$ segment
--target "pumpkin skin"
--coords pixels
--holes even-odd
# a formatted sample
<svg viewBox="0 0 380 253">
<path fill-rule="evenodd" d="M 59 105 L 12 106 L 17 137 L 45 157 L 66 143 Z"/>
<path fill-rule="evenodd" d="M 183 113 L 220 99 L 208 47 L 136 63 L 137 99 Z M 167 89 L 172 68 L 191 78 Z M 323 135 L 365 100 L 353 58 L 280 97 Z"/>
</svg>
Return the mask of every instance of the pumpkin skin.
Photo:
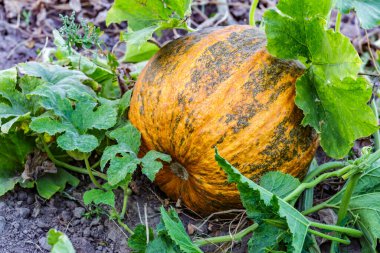
<svg viewBox="0 0 380 253">
<path fill-rule="evenodd" d="M 131 101 L 129 116 L 131 122 L 141 133 L 145 151 L 156 150 L 171 155 L 173 160 L 171 164 L 165 164 L 163 169 L 156 175 L 155 183 L 173 200 L 180 198 L 189 209 L 201 215 L 206 215 L 218 211 L 241 207 L 240 197 L 235 185 L 228 184 L 225 172 L 219 167 L 214 158 L 214 146 L 218 147 L 219 153 L 248 178 L 257 181 L 262 174 L 271 171 L 281 171 L 297 177 L 303 177 L 318 145 L 317 135 L 311 128 L 300 126 L 304 114 L 295 106 L 295 81 L 304 71 L 295 61 L 286 61 L 274 58 L 267 52 L 265 35 L 257 29 L 250 26 L 235 25 L 222 28 L 209 29 L 174 40 L 162 48 L 148 63 L 140 75 L 135 86 Z"/>
</svg>

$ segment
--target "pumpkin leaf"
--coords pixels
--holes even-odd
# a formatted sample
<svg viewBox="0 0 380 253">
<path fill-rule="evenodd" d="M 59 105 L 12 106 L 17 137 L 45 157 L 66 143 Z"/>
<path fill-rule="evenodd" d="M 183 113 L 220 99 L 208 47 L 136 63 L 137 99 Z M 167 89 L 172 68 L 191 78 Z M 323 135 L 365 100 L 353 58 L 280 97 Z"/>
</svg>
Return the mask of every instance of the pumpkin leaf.
<svg viewBox="0 0 380 253">
<path fill-rule="evenodd" d="M 2 133 L 8 133 L 12 127 L 15 123 L 29 117 L 30 106 L 24 94 L 20 91 L 16 89 L 17 83 L 17 71 L 15 67 L 10 69 L 0 71 L 0 125 Z"/>
<path fill-rule="evenodd" d="M 54 229 L 50 229 L 47 234 L 47 238 L 48 244 L 52 246 L 50 253 L 75 253 L 75 250 L 71 242 L 67 236 L 63 233 Z"/>
<path fill-rule="evenodd" d="M 174 243 L 180 248 L 182 252 L 189 253 L 203 252 L 197 247 L 197 246 L 193 244 L 191 240 L 185 230 L 182 223 L 174 209 L 170 209 L 168 213 L 164 208 L 165 207 L 161 207 L 161 219 L 167 233 Z"/>
<path fill-rule="evenodd" d="M 286 202 L 264 188 L 258 185 L 244 176 L 235 168 L 218 154 L 217 148 L 215 150 L 215 158 L 221 168 L 225 171 L 228 176 L 228 181 L 231 183 L 236 183 L 244 207 L 246 208 L 248 217 L 253 219 L 260 224 L 269 218 L 269 219 L 276 218 L 285 219 L 285 223 L 289 229 L 289 233 L 291 233 L 291 240 L 290 244 L 293 249 L 293 252 L 301 252 L 310 223 L 311 222 L 297 210 Z"/>
<path fill-rule="evenodd" d="M 140 160 L 138 158 L 131 155 L 126 154 L 121 157 L 113 157 L 110 162 L 110 165 L 107 171 L 108 181 L 110 185 L 115 185 L 122 181 L 127 175 L 133 174 L 136 169 L 137 169 L 137 165 L 140 164 Z"/>
<path fill-rule="evenodd" d="M 93 203 L 97 205 L 102 204 L 109 205 L 107 206 L 115 207 L 115 196 L 113 191 L 112 190 L 106 191 L 99 189 L 93 189 L 86 191 L 83 196 L 83 200 L 85 205 L 88 205 L 93 202 Z"/>
<path fill-rule="evenodd" d="M 296 86 L 296 105 L 303 110 L 305 117 L 302 122 L 303 126 L 310 125 L 321 135 L 321 145 L 328 155 L 335 158 L 342 158 L 348 153 L 356 139 L 370 135 L 377 130 L 377 122 L 367 103 L 371 95 L 370 85 L 362 78 L 356 78 L 361 65 L 361 61 L 350 40 L 341 34 L 325 28 L 333 2 L 332 0 L 312 1 L 281 0 L 277 6 L 279 10 L 267 10 L 264 15 L 265 29 L 268 41 L 268 49 L 271 54 L 280 58 L 300 60 L 306 64 L 308 69 L 302 77 L 298 79 Z"/>
<path fill-rule="evenodd" d="M 52 90 L 55 94 L 59 94 L 62 98 L 66 96 L 70 98 L 75 99 L 80 97 L 84 94 L 95 97 L 95 92 L 88 86 L 82 83 L 86 81 L 91 82 L 92 80 L 83 73 L 81 71 L 73 70 L 57 65 L 48 64 L 33 62 L 26 63 L 18 64 L 21 73 L 31 76 L 40 78 L 43 82 L 42 85 L 38 86 L 35 91 L 35 95 L 39 93 L 43 94 L 46 89 Z"/>
<path fill-rule="evenodd" d="M 277 171 L 273 171 L 266 173 L 260 180 L 260 186 L 261 186 L 281 198 L 285 197 L 296 188 L 300 185 L 300 181 L 289 174 L 285 174 L 281 172 Z"/>
<path fill-rule="evenodd" d="M 145 225 L 140 224 L 136 226 L 134 230 L 134 234 L 129 237 L 128 242 L 128 246 L 135 252 L 141 253 L 145 253 L 146 248 L 148 244 L 147 242 L 147 238 L 146 227 Z M 152 241 L 154 238 L 153 230 L 149 227 L 149 241 Z"/>
<path fill-rule="evenodd" d="M 167 0 L 163 1 L 159 0 L 151 0 L 143 3 L 143 2 L 136 0 L 116 0 L 108 12 L 106 20 L 107 27 L 111 23 L 118 23 L 128 20 L 128 32 L 121 35 L 121 40 L 126 41 L 129 48 L 131 46 L 139 51 L 146 42 L 152 38 L 154 32 L 165 29 L 179 28 L 186 29 L 187 27 L 185 20 L 187 16 L 191 14 L 191 1 Z"/>
<path fill-rule="evenodd" d="M 57 172 L 58 173 L 50 174 L 46 174 L 36 180 L 37 192 L 38 190 L 39 195 L 46 199 L 50 199 L 55 193 L 60 192 L 64 190 L 67 184 L 69 184 L 74 187 L 75 187 L 79 184 L 80 180 L 63 169 L 59 168 Z"/>
<path fill-rule="evenodd" d="M 140 47 L 136 46 L 136 44 L 140 44 L 141 43 L 136 43 L 128 44 L 123 60 L 124 62 L 128 62 L 135 63 L 144 61 L 148 60 L 160 49 L 156 44 L 149 42 L 142 42 Z"/>
<path fill-rule="evenodd" d="M 50 90 L 46 90 L 38 93 L 39 96 L 44 95 L 40 98 L 42 107 L 48 110 L 50 110 L 51 114 L 44 114 L 37 117 L 33 117 L 30 126 L 32 130 L 38 133 L 47 133 L 51 135 L 62 133 L 57 139 L 58 146 L 65 150 L 71 151 L 76 150 L 83 152 L 90 152 L 96 148 L 99 144 L 97 137 L 88 133 L 91 129 L 105 130 L 115 125 L 117 118 L 117 110 L 108 104 L 98 105 L 95 101 L 83 97 L 75 103 L 75 108 L 72 107 L 72 101 L 66 98 L 63 98 Z"/>
<path fill-rule="evenodd" d="M 0 196 L 13 189 L 16 184 L 22 180 L 20 176 L 23 170 L 24 165 L 26 160 L 26 156 L 33 150 L 34 146 L 34 142 L 33 138 L 28 137 L 20 133 L 9 133 L 6 135 L 0 135 Z"/>
<path fill-rule="evenodd" d="M 248 252 L 251 253 L 265 253 L 271 250 L 280 250 L 277 246 L 280 238 L 279 238 L 283 232 L 282 230 L 273 226 L 263 223 L 254 231 L 254 236 L 252 236 L 248 243 Z"/>
<path fill-rule="evenodd" d="M 154 180 L 156 175 L 161 168 L 162 170 L 163 164 L 160 162 L 155 160 L 159 159 L 166 162 L 170 162 L 172 160 L 171 159 L 170 155 L 168 155 L 152 150 L 151 150 L 141 159 L 142 167 L 142 173 L 146 175 L 153 183 Z"/>
<path fill-rule="evenodd" d="M 380 25 L 380 2 L 375 0 L 337 0 L 336 5 L 340 12 L 347 13 L 351 10 L 354 9 L 363 29 L 370 29 Z"/>
</svg>

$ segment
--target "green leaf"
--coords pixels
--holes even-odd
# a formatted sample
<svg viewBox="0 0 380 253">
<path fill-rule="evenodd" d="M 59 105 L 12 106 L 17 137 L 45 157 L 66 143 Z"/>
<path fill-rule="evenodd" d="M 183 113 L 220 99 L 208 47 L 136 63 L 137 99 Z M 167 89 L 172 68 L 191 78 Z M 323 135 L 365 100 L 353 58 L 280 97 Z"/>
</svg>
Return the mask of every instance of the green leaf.
<svg viewBox="0 0 380 253">
<path fill-rule="evenodd" d="M 137 169 L 137 165 L 140 164 L 140 160 L 137 158 L 131 155 L 125 155 L 122 157 L 113 157 L 110 162 L 110 165 L 107 171 L 107 173 L 108 181 L 110 185 L 115 185 L 121 181 L 128 175 L 133 173 Z"/>
<path fill-rule="evenodd" d="M 143 167 L 142 172 L 144 174 L 153 182 L 157 173 L 163 166 L 162 162 L 156 161 L 158 159 L 170 163 L 171 159 L 170 155 L 168 155 L 152 150 L 151 150 L 141 159 L 142 167 Z"/>
<path fill-rule="evenodd" d="M 348 13 L 352 9 L 354 9 L 359 20 L 362 28 L 367 29 L 375 28 L 376 26 L 380 25 L 380 2 L 376 0 L 338 0 L 336 5 L 339 10 L 344 13 Z"/>
<path fill-rule="evenodd" d="M 342 158 L 347 154 L 356 139 L 372 134 L 377 128 L 377 123 L 374 115 L 367 105 L 371 93 L 369 84 L 362 78 L 356 79 L 361 65 L 361 61 L 355 49 L 348 38 L 331 30 L 326 30 L 327 23 L 333 0 L 311 1 L 281 0 L 278 6 L 278 10 L 268 10 L 264 15 L 265 29 L 268 41 L 268 49 L 271 54 L 280 58 L 302 60 L 309 68 L 297 82 L 296 87 L 297 92 L 296 99 L 297 106 L 303 110 L 305 117 L 302 123 L 314 127 L 321 136 L 321 145 L 328 155 L 335 158 Z"/>
<path fill-rule="evenodd" d="M 300 181 L 289 174 L 285 174 L 281 172 L 277 171 L 271 171 L 262 176 L 260 180 L 260 186 L 277 195 L 278 197 L 283 198 L 285 197 L 296 188 L 300 185 Z"/>
<path fill-rule="evenodd" d="M 107 26 L 111 23 L 119 23 L 128 20 L 128 25 L 131 29 L 135 30 L 139 30 L 149 26 L 151 26 L 161 21 L 169 19 L 171 15 L 172 11 L 164 6 L 164 3 L 160 0 L 152 0 L 144 2 L 137 0 L 116 0 L 107 14 L 106 21 Z"/>
<path fill-rule="evenodd" d="M 17 71 L 15 67 L 10 69 L 0 71 L 0 125 L 2 133 L 8 133 L 9 131 L 15 123 L 28 117 L 30 108 L 29 104 L 25 96 L 20 91 L 16 89 L 17 83 Z"/>
<path fill-rule="evenodd" d="M 128 242 L 128 246 L 135 252 L 141 253 L 145 253 L 147 245 L 147 239 L 146 226 L 141 224 L 140 224 L 136 226 L 134 230 L 134 234 L 129 237 Z M 153 230 L 149 227 L 149 241 L 152 241 L 154 238 Z"/>
<path fill-rule="evenodd" d="M 191 5 L 192 1 L 190 0 L 164 0 L 168 7 L 177 13 L 181 18 L 185 18 L 185 17 L 190 15 L 191 13 Z"/>
<path fill-rule="evenodd" d="M 254 232 L 254 236 L 252 236 L 248 243 L 248 252 L 251 253 L 265 253 L 271 250 L 279 250 L 278 248 L 273 245 L 276 245 L 279 239 L 278 237 L 280 236 L 283 231 L 280 229 L 269 225 L 264 223 L 259 226 Z"/>
<path fill-rule="evenodd" d="M 128 90 L 127 92 L 123 94 L 122 98 L 120 99 L 119 106 L 119 114 L 120 116 L 124 116 L 125 113 L 128 108 L 129 108 L 132 94 L 132 90 Z"/>
<path fill-rule="evenodd" d="M 64 190 L 67 184 L 69 184 L 74 187 L 75 187 L 79 184 L 80 180 L 63 169 L 59 168 L 57 172 L 58 173 L 50 174 L 46 174 L 39 178 L 38 178 L 36 182 L 37 188 L 39 195 L 46 199 L 50 199 L 55 193 L 60 192 Z"/>
<path fill-rule="evenodd" d="M 89 87 L 83 84 L 84 81 L 90 81 L 92 80 L 80 71 L 75 70 L 71 70 L 67 68 L 56 65 L 47 64 L 34 62 L 25 63 L 19 64 L 19 68 L 22 73 L 30 76 L 39 77 L 43 81 L 43 85 L 38 86 L 36 90 L 43 91 L 48 88 L 51 89 L 54 93 L 58 94 L 62 97 L 66 96 L 73 99 L 77 98 L 83 94 L 91 96 L 95 96 L 95 92 Z"/>
<path fill-rule="evenodd" d="M 148 40 L 152 38 L 154 32 L 158 31 L 161 27 L 158 25 L 153 25 L 155 26 L 151 26 L 135 31 L 130 31 L 125 33 L 121 33 L 121 35 L 120 40 L 125 41 L 129 47 L 136 48 L 134 49 L 141 50 L 142 45 L 146 44 Z"/>
<path fill-rule="evenodd" d="M 321 145 L 324 150 L 328 151 L 329 156 L 339 158 L 347 154 L 356 139 L 370 135 L 377 130 L 377 123 L 372 111 L 367 104 L 372 94 L 372 90 L 366 79 L 362 78 L 355 79 L 346 78 L 342 81 L 338 79 L 333 79 L 328 87 L 325 79 L 319 75 L 321 70 L 317 67 L 313 67 L 297 81 L 296 86 L 297 90 L 296 103 L 304 112 L 305 117 L 302 122 L 303 125 L 310 125 L 316 129 L 321 135 Z"/>
<path fill-rule="evenodd" d="M 310 225 L 310 221 L 306 218 L 297 210 L 286 202 L 264 188 L 258 185 L 244 176 L 235 168 L 218 154 L 217 150 L 215 150 L 215 158 L 221 168 L 227 173 L 229 183 L 236 183 L 238 188 L 243 205 L 246 208 L 248 217 L 255 219 L 263 220 L 272 217 L 277 218 L 276 216 L 286 219 L 286 222 L 292 235 L 291 235 L 293 251 L 291 252 L 301 252 L 308 229 Z"/>
<path fill-rule="evenodd" d="M 161 207 L 161 218 L 167 232 L 167 233 L 170 237 L 179 247 L 183 252 L 189 253 L 202 252 L 197 246 L 193 244 L 191 240 L 187 234 L 184 228 L 182 223 L 174 209 L 172 209 L 168 212 L 163 208 L 165 207 Z"/>
<path fill-rule="evenodd" d="M 125 145 L 129 146 L 132 151 L 137 154 L 139 150 L 139 148 L 141 144 L 141 135 L 139 131 L 132 124 L 128 123 L 127 124 L 114 130 L 109 133 L 109 137 L 116 140 L 119 143 L 125 144 Z"/>
<path fill-rule="evenodd" d="M 148 244 L 146 249 L 145 253 L 154 253 L 158 252 L 173 253 L 177 253 L 181 252 L 178 248 L 178 246 L 172 241 L 168 235 L 164 234 L 156 238 Z"/>
<path fill-rule="evenodd" d="M 88 205 L 93 202 L 95 205 L 102 204 L 108 205 L 112 207 L 115 207 L 115 196 L 112 190 L 108 191 L 106 191 L 98 189 L 92 189 L 87 191 L 86 191 L 83 196 L 83 200 L 85 205 Z"/>
<path fill-rule="evenodd" d="M 75 108 L 72 107 L 72 103 L 69 99 L 60 97 L 60 96 L 50 90 L 46 90 L 42 93 L 41 91 L 38 95 L 44 95 L 41 99 L 41 104 L 45 109 L 50 110 L 51 113 L 32 118 L 30 128 L 37 133 L 48 133 L 51 135 L 62 133 L 57 139 L 58 146 L 65 150 L 71 151 L 76 150 L 83 152 L 92 152 L 99 144 L 98 139 L 93 135 L 88 133 L 91 129 L 105 130 L 110 128 L 116 124 L 117 116 L 117 109 L 108 104 L 98 105 L 98 103 L 87 97 L 81 97 L 81 99 L 75 103 Z"/>
<path fill-rule="evenodd" d="M 72 244 L 67 236 L 63 233 L 54 229 L 50 229 L 47 234 L 47 238 L 48 244 L 52 246 L 50 253 L 75 253 L 75 250 Z"/>
<path fill-rule="evenodd" d="M 156 44 L 149 42 L 144 42 L 146 43 L 142 43 L 140 47 L 137 46 L 132 44 L 128 44 L 127 47 L 126 52 L 123 59 L 124 62 L 130 62 L 135 63 L 148 60 L 160 49 Z"/>
<path fill-rule="evenodd" d="M 13 189 L 16 183 L 17 183 L 21 180 L 20 176 L 23 170 L 24 165 L 26 160 L 26 156 L 32 151 L 35 145 L 33 138 L 24 135 L 20 133 L 11 133 L 6 135 L 0 135 L 0 196 L 4 195 L 8 191 Z"/>
</svg>

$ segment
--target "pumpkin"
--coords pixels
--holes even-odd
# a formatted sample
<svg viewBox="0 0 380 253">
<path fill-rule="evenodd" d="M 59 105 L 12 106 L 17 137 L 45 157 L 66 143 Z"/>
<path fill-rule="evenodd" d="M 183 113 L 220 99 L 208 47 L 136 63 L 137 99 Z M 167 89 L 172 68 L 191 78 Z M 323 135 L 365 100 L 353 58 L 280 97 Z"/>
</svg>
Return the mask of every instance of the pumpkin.
<svg viewBox="0 0 380 253">
<path fill-rule="evenodd" d="M 141 133 L 145 151 L 156 150 L 171 155 L 173 161 L 165 166 L 156 176 L 155 183 L 173 200 L 180 199 L 188 208 L 201 215 L 241 206 L 240 197 L 235 185 L 228 184 L 225 172 L 219 167 L 214 158 L 214 147 L 217 146 L 219 153 L 248 178 L 256 181 L 265 173 L 271 171 L 281 171 L 298 177 L 302 177 L 315 153 L 318 143 L 316 134 L 311 128 L 300 126 L 304 114 L 295 106 L 295 81 L 305 71 L 295 61 L 285 61 L 273 57 L 267 52 L 265 35 L 257 29 L 250 26 L 235 25 L 222 28 L 214 28 L 194 33 L 172 41 L 162 48 L 147 64 L 141 73 L 134 88 L 129 114 L 130 121 Z"/>
</svg>

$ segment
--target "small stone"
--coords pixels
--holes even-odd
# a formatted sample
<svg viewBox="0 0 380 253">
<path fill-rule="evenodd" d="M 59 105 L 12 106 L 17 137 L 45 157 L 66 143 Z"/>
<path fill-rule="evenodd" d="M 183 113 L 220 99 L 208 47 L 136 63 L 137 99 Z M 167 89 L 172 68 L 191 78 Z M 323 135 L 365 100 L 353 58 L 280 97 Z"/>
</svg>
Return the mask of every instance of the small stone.
<svg viewBox="0 0 380 253">
<path fill-rule="evenodd" d="M 20 207 L 21 205 L 22 207 L 23 201 L 17 201 L 16 204 L 16 206 Z"/>
<path fill-rule="evenodd" d="M 24 234 L 28 234 L 29 232 L 29 231 L 25 229 L 21 232 Z"/>
<path fill-rule="evenodd" d="M 98 225 L 100 221 L 100 218 L 96 218 L 92 220 L 90 224 L 90 227 Z"/>
<path fill-rule="evenodd" d="M 50 225 L 44 222 L 40 219 L 38 219 L 36 223 L 37 227 L 45 229 L 43 228 L 49 228 L 50 226 Z"/>
<path fill-rule="evenodd" d="M 0 211 L 3 211 L 6 207 L 6 206 L 5 202 L 0 201 Z"/>
<path fill-rule="evenodd" d="M 30 209 L 26 208 L 22 208 L 23 207 L 19 208 L 16 208 L 16 210 L 17 216 L 25 219 L 28 218 L 31 212 Z"/>
<path fill-rule="evenodd" d="M 76 207 L 73 212 L 74 217 L 79 219 L 82 218 L 83 213 L 84 215 L 85 209 L 82 207 Z"/>
<path fill-rule="evenodd" d="M 0 216 L 0 236 L 5 230 L 6 221 L 5 218 L 2 216 Z"/>
<path fill-rule="evenodd" d="M 66 211 L 62 211 L 61 216 L 64 222 L 69 222 L 71 220 L 72 216 L 72 214 L 68 211 L 64 210 Z"/>
<path fill-rule="evenodd" d="M 46 237 L 41 237 L 38 241 L 40 246 L 44 249 L 48 251 L 52 250 L 51 249 L 51 246 L 48 244 L 47 239 Z"/>
<path fill-rule="evenodd" d="M 77 219 L 71 222 L 72 227 L 73 226 L 76 226 L 80 224 L 80 220 Z"/>
<path fill-rule="evenodd" d="M 28 197 L 26 192 L 22 191 L 20 191 L 19 193 L 18 191 L 17 198 L 19 201 L 23 201 L 27 200 Z"/>
<path fill-rule="evenodd" d="M 20 226 L 20 223 L 16 221 L 15 221 L 11 223 L 11 226 L 17 230 Z"/>
<path fill-rule="evenodd" d="M 83 232 L 83 236 L 86 237 L 90 236 L 91 232 L 90 228 L 88 227 L 84 229 Z"/>
<path fill-rule="evenodd" d="M 77 204 L 73 201 L 65 201 L 65 204 L 67 208 L 71 209 L 75 209 L 77 206 Z"/>
<path fill-rule="evenodd" d="M 34 197 L 32 196 L 28 196 L 26 201 L 28 205 L 29 205 L 33 204 L 34 200 Z"/>
</svg>

